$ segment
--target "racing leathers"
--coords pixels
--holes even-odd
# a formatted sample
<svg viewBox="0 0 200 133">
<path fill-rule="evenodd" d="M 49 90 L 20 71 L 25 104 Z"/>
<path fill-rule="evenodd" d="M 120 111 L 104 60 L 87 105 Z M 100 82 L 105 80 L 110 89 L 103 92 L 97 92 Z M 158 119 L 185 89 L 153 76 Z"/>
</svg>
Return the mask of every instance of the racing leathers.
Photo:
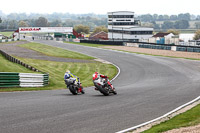
<svg viewBox="0 0 200 133">
<path fill-rule="evenodd" d="M 64 76 L 64 80 L 71 79 L 69 80 L 73 80 L 74 84 L 77 84 L 78 80 L 79 80 L 77 76 L 73 75 L 69 70 L 68 72 L 66 72 Z M 78 91 L 79 92 L 81 92 L 82 91 L 81 86 Z M 67 85 L 67 87 L 68 87 L 68 86 Z"/>
<path fill-rule="evenodd" d="M 102 85 L 106 84 L 105 83 L 106 81 L 111 88 L 112 90 L 113 88 L 113 87 L 109 80 L 107 76 L 100 74 L 97 72 L 96 71 L 93 75 L 93 81 L 96 88 L 94 89 L 97 90 L 98 90 L 97 85 L 98 83 Z"/>
</svg>

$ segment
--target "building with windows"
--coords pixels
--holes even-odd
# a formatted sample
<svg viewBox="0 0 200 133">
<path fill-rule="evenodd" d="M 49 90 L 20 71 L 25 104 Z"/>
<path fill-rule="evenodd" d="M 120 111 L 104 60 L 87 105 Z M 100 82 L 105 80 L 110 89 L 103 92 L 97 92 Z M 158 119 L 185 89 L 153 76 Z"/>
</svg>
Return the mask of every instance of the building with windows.
<svg viewBox="0 0 200 133">
<path fill-rule="evenodd" d="M 179 45 L 179 36 L 177 36 L 172 33 L 164 33 L 160 32 L 154 35 L 150 38 L 149 39 L 149 43 L 166 44 L 172 44 Z"/>
<path fill-rule="evenodd" d="M 140 25 L 140 21 L 135 19 L 134 16 L 134 12 L 126 11 L 118 11 L 116 12 L 108 12 L 108 38 L 111 40 L 126 40 L 138 42 L 138 41 L 149 40 L 147 39 L 153 36 L 153 28 L 141 27 Z"/>
</svg>

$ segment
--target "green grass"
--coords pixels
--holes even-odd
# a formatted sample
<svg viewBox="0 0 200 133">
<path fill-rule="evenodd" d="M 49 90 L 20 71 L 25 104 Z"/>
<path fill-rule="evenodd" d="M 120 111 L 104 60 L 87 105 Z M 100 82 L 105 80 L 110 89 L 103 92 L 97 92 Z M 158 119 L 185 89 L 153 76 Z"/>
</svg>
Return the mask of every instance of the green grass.
<svg viewBox="0 0 200 133">
<path fill-rule="evenodd" d="M 6 59 L 0 54 L 0 72 L 14 72 L 29 73 L 34 73 L 34 72 L 28 69 L 27 69 L 24 67 L 18 64 L 14 63 L 11 62 Z"/>
<path fill-rule="evenodd" d="M 22 44 L 18 46 L 26 48 L 31 49 L 44 54 L 49 56 L 60 57 L 66 58 L 79 59 L 84 59 L 86 60 L 95 59 L 95 58 L 82 54 L 75 52 L 66 50 L 59 48 L 54 47 L 45 45 L 44 44 L 34 43 L 29 43 L 25 44 Z"/>
<path fill-rule="evenodd" d="M 0 34 L 1 34 L 5 36 L 10 37 L 11 36 L 13 32 L 0 32 Z"/>
<path fill-rule="evenodd" d="M 159 133 L 173 129 L 183 127 L 192 126 L 196 125 L 200 123 L 200 105 L 197 105 L 197 106 L 186 112 L 176 116 L 170 120 L 162 123 L 158 125 L 154 126 L 150 129 L 143 132 L 144 133 Z"/>
<path fill-rule="evenodd" d="M 108 45 L 98 44 L 84 43 L 74 42 L 70 42 L 64 41 L 64 43 L 68 43 L 81 45 L 84 46 L 95 47 L 108 46 L 114 46 L 112 45 Z"/>
<path fill-rule="evenodd" d="M 100 63 L 99 62 L 95 63 L 78 63 L 60 62 L 46 61 L 33 59 L 21 58 L 18 57 L 20 60 L 42 71 L 49 73 L 50 79 L 50 83 L 48 86 L 35 88 L 10 88 L 0 89 L 0 91 L 21 91 L 40 90 L 44 90 L 61 89 L 66 88 L 64 81 L 64 74 L 67 68 L 68 69 L 73 73 L 73 74 L 78 76 L 80 79 L 84 87 L 93 85 L 92 79 L 92 75 L 95 71 L 99 71 L 99 72 L 107 75 L 111 78 L 112 78 L 117 74 L 118 70 L 113 65 Z M 0 62 L 1 65 L 0 70 L 4 72 L 26 72 L 33 73 L 33 72 L 21 66 L 14 63 L 12 63 L 1 57 Z"/>
</svg>

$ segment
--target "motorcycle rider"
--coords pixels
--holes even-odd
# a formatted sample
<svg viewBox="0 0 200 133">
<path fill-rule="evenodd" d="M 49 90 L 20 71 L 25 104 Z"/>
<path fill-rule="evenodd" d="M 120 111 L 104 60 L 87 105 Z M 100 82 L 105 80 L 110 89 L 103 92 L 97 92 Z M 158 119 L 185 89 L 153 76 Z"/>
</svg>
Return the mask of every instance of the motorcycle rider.
<svg viewBox="0 0 200 133">
<path fill-rule="evenodd" d="M 93 79 L 94 85 L 96 83 L 100 83 L 107 82 L 108 84 L 111 88 L 112 89 L 114 89 L 112 85 L 108 79 L 109 78 L 105 75 L 100 74 L 97 72 L 96 71 L 93 75 Z M 98 90 L 97 86 L 96 88 L 95 86 L 95 90 Z M 106 80 L 103 80 L 104 79 Z"/>
<path fill-rule="evenodd" d="M 64 80 L 69 79 L 73 80 L 74 82 L 78 82 L 78 77 L 74 75 L 69 71 L 71 70 L 66 70 L 64 77 Z M 81 86 L 78 90 L 78 92 L 81 92 L 82 90 Z M 68 86 L 67 85 L 67 87 L 68 87 Z"/>
</svg>

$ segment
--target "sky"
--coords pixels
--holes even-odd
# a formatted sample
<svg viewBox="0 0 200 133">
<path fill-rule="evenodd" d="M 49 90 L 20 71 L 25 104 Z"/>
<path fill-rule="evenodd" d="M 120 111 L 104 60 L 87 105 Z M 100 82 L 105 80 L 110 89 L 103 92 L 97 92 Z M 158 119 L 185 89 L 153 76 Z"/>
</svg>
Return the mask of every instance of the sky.
<svg viewBox="0 0 200 133">
<path fill-rule="evenodd" d="M 188 13 L 196 15 L 200 15 L 200 0 L 145 0 L 97 0 L 99 1 L 91 0 L 47 0 L 49 1 L 43 0 L 2 0 L 0 6 L 0 11 L 1 11 L 6 14 L 13 13 L 40 13 L 44 14 L 48 13 L 50 14 L 54 12 L 62 13 L 81 14 L 93 13 L 98 14 L 107 14 L 107 12 L 120 11 L 132 11 L 139 15 L 142 14 L 160 14 L 164 15 L 165 14 L 170 15 L 174 14 L 175 15 L 182 13 Z"/>
</svg>

